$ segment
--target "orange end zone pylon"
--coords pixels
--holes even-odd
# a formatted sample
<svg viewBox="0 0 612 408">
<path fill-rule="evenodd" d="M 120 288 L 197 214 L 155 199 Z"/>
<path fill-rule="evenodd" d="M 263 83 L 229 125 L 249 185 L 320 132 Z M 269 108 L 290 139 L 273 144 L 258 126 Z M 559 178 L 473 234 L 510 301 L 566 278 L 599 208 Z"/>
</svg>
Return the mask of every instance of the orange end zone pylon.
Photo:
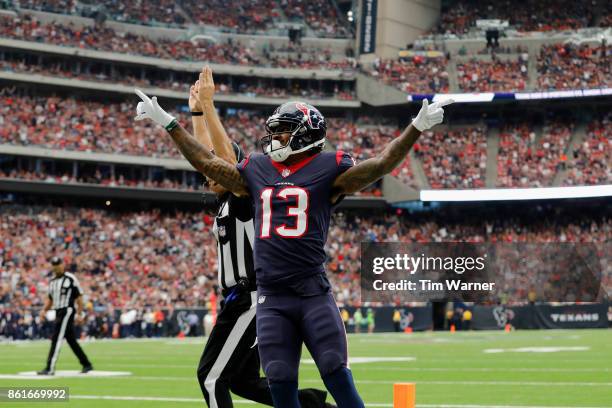
<svg viewBox="0 0 612 408">
<path fill-rule="evenodd" d="M 393 407 L 396 408 L 416 408 L 416 385 L 413 383 L 395 383 L 394 386 L 393 396 L 394 394 Z"/>
</svg>

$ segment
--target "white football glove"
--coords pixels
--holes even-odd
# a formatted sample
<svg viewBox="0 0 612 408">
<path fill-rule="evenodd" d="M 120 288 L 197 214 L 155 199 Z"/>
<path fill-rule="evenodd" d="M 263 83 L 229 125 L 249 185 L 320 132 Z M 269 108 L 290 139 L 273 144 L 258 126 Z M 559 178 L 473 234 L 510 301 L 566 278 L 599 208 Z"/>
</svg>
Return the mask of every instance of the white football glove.
<svg viewBox="0 0 612 408">
<path fill-rule="evenodd" d="M 443 122 L 444 111 L 443 107 L 454 103 L 454 99 L 448 99 L 441 102 L 436 102 L 430 105 L 427 99 L 423 99 L 422 106 L 417 116 L 413 119 L 412 124 L 417 129 L 422 132 L 431 128 L 434 126 Z"/>
<path fill-rule="evenodd" d="M 166 128 L 174 121 L 176 120 L 173 116 L 164 111 L 159 105 L 157 101 L 157 97 L 149 98 L 145 93 L 138 89 L 135 89 L 135 93 L 143 100 L 137 104 L 137 115 L 135 116 L 135 120 L 151 119 L 156 123 Z"/>
</svg>

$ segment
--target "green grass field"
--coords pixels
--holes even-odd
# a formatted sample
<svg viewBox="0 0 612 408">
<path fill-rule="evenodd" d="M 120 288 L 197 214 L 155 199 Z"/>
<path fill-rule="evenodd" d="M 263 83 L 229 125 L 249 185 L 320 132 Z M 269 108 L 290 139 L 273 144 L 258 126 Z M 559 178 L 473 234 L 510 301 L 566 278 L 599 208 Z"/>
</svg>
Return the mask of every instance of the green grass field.
<svg viewBox="0 0 612 408">
<path fill-rule="evenodd" d="M 403 357 L 405 361 L 353 363 L 352 367 L 359 390 L 368 407 L 392 407 L 392 384 L 396 382 L 415 382 L 417 386 L 417 406 L 458 408 L 483 407 L 612 407 L 612 330 L 581 330 L 577 331 L 541 331 L 397 334 L 349 335 L 350 357 Z M 175 339 L 100 341 L 82 343 L 97 370 L 130 371 L 132 376 L 108 378 L 57 378 L 45 380 L 8 379 L 0 377 L 0 387 L 17 386 L 68 386 L 71 402 L 49 406 L 89 407 L 205 407 L 195 376 L 195 368 L 204 344 L 204 338 L 182 340 Z M 5 375 L 42 368 L 50 342 L 0 343 L 0 374 Z M 300 377 L 300 387 L 322 387 L 316 366 L 302 362 Z M 65 343 L 56 370 L 79 370 L 78 362 Z M 42 407 L 40 403 L 0 403 L 0 407 Z M 236 406 L 258 406 L 236 398 Z M 527 347 L 541 348 L 530 352 L 515 350 Z M 569 347 L 569 350 L 555 351 L 554 347 Z"/>
</svg>

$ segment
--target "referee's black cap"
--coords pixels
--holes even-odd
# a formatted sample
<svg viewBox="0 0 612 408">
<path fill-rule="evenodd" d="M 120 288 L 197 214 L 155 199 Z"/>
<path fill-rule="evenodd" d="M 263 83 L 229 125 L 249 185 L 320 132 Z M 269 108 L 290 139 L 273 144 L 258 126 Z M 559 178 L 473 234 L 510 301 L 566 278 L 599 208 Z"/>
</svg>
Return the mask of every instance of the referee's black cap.
<svg viewBox="0 0 612 408">
<path fill-rule="evenodd" d="M 58 265 L 62 264 L 62 261 L 60 257 L 55 256 L 53 257 L 52 257 L 50 261 L 51 265 Z"/>
</svg>

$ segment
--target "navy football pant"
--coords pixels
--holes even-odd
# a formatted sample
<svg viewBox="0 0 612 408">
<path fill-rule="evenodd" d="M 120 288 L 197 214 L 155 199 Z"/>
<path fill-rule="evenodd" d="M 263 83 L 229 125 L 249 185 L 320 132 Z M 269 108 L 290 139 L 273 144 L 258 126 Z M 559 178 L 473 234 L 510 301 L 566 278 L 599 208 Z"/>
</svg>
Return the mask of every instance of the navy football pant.
<svg viewBox="0 0 612 408">
<path fill-rule="evenodd" d="M 256 315 L 259 352 L 265 374 L 270 383 L 294 383 L 297 388 L 298 373 L 302 344 L 306 345 L 316 364 L 323 378 L 342 368 L 346 369 L 348 357 L 346 333 L 338 308 L 331 293 L 306 297 L 289 294 L 259 296 Z"/>
<path fill-rule="evenodd" d="M 273 401 L 267 379 L 260 376 L 260 362 L 256 344 L 255 313 L 256 292 L 240 293 L 237 298 L 229 303 L 224 304 L 218 316 L 217 321 L 209 337 L 200 361 L 197 372 L 198 381 L 209 408 L 229 408 L 233 407 L 230 391 L 241 397 L 266 405 L 273 406 Z M 302 408 L 325 408 L 326 392 L 314 389 L 306 389 L 296 392 Z"/>
</svg>

